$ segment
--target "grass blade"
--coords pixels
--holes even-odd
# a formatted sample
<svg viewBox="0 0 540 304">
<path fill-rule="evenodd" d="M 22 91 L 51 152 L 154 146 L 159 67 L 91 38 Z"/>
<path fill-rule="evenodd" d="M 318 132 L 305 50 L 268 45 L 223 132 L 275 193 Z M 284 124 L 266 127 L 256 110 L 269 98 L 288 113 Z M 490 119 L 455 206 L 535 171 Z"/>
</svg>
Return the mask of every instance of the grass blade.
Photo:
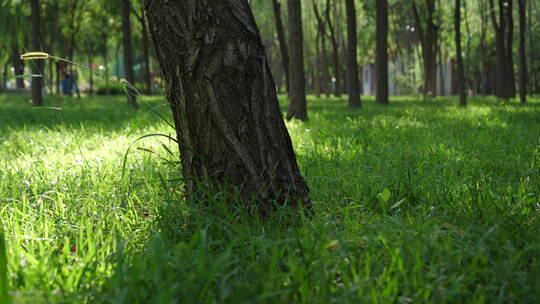
<svg viewBox="0 0 540 304">
<path fill-rule="evenodd" d="M 1 226 L 0 228 L 0 303 L 2 304 L 6 303 L 10 303 L 10 300 L 8 292 L 8 276 L 7 263 L 6 246 L 4 232 Z"/>
</svg>

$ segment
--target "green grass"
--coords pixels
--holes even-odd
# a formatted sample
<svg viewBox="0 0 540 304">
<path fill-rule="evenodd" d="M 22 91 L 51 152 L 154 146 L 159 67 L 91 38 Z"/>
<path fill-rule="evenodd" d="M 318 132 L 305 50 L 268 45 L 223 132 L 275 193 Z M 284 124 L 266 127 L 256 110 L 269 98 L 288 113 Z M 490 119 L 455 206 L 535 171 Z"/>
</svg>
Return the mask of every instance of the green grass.
<svg viewBox="0 0 540 304">
<path fill-rule="evenodd" d="M 48 97 L 46 104 L 62 110 L 31 108 L 26 97 L 0 94 L 0 216 L 6 237 L 9 295 L 16 303 L 174 303 L 220 302 L 277 303 L 540 303 L 540 100 L 533 100 L 529 106 L 501 105 L 493 98 L 472 99 L 469 109 L 459 109 L 453 99 L 426 101 L 397 97 L 389 107 L 378 106 L 368 99 L 360 111 L 348 111 L 344 99 L 309 100 L 310 122 L 288 122 L 302 172 L 309 183 L 315 212 L 313 218 L 299 218 L 281 209 L 264 222 L 240 212 L 230 213 L 219 196 L 207 204 L 195 205 L 183 202 L 175 144 L 164 139 L 146 138 L 136 143 L 128 158 L 126 179 L 121 178 L 125 150 L 141 135 L 156 133 L 174 134 L 173 130 L 148 111 L 127 111 L 124 98 L 65 99 Z M 163 99 L 155 98 L 149 102 L 169 118 Z M 3 276 L 2 245 L 0 241 L 0 284 Z"/>
</svg>

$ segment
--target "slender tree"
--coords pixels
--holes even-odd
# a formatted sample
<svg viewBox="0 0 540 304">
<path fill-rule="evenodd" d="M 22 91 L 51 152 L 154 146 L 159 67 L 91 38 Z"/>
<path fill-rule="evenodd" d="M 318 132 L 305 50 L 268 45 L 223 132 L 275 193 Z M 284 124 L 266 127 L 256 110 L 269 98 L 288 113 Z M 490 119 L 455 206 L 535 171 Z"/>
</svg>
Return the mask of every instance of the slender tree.
<svg viewBox="0 0 540 304">
<path fill-rule="evenodd" d="M 276 28 L 280 50 L 283 68 L 285 75 L 286 84 L 287 92 L 289 92 L 289 53 L 288 49 L 286 36 L 281 14 L 281 3 L 277 0 L 272 0 L 273 9 Z"/>
<path fill-rule="evenodd" d="M 135 86 L 135 79 L 133 67 L 132 35 L 130 18 L 131 12 L 131 4 L 130 0 L 122 0 L 122 25 L 123 39 L 124 61 L 125 74 L 127 82 L 131 85 Z M 128 106 L 134 109 L 138 109 L 135 92 L 132 88 L 128 87 L 126 91 L 127 95 Z"/>
<path fill-rule="evenodd" d="M 16 80 L 16 85 L 17 89 L 23 89 L 25 88 L 24 77 L 23 79 L 24 71 L 24 62 L 20 57 L 21 54 L 19 50 L 19 44 L 16 38 L 15 37 L 12 46 L 12 62 L 15 76 L 17 77 Z"/>
<path fill-rule="evenodd" d="M 507 66 L 508 76 L 508 92 L 510 98 L 515 98 L 516 94 L 516 82 L 515 78 L 514 57 L 513 53 L 514 31 L 515 25 L 514 27 L 513 6 L 513 0 L 502 0 L 505 1 L 504 6 L 506 10 L 507 17 L 508 23 L 508 29 L 506 35 L 506 52 L 507 60 L 508 68 Z"/>
<path fill-rule="evenodd" d="M 436 2 L 435 0 L 425 0 L 425 5 L 427 12 L 425 20 L 425 27 L 423 24 L 421 16 L 415 0 L 413 0 L 412 3 L 413 13 L 417 24 L 418 32 L 420 37 L 422 49 L 423 68 L 424 72 L 423 75 L 424 79 L 423 92 L 424 96 L 431 96 L 433 97 L 437 95 L 437 88 L 436 84 L 437 76 L 437 55 L 439 36 L 439 26 L 435 24 Z"/>
<path fill-rule="evenodd" d="M 256 202 L 258 208 L 264 211 L 273 209 L 276 204 L 297 206 L 301 204 L 309 205 L 307 184 L 300 174 L 292 144 L 281 114 L 276 94 L 274 81 L 268 65 L 264 46 L 247 0 L 207 0 L 187 1 L 145 0 L 145 7 L 150 30 L 167 89 L 167 97 L 171 105 L 181 154 L 183 174 L 188 197 L 203 199 L 225 190 L 238 193 L 246 203 Z M 292 72 L 291 95 L 297 97 L 298 82 L 293 81 L 296 72 Z M 293 50 L 292 65 L 300 57 Z M 299 13 L 297 5 L 292 11 L 295 16 Z M 296 27 L 291 36 L 297 38 L 298 32 Z"/>
<path fill-rule="evenodd" d="M 152 95 L 152 78 L 150 68 L 150 42 L 147 21 L 144 12 L 143 3 L 142 5 L 143 0 L 138 0 L 141 2 L 140 6 L 141 8 L 139 13 L 132 5 L 132 12 L 140 23 L 142 34 L 142 39 L 141 43 L 143 63 L 144 72 L 145 94 Z"/>
<path fill-rule="evenodd" d="M 460 106 L 465 107 L 467 106 L 467 99 L 465 89 L 465 76 L 463 60 L 462 51 L 461 23 L 461 0 L 455 0 L 454 26 L 455 36 L 456 53 L 457 69 L 457 82 L 458 92 L 460 99 Z"/>
<path fill-rule="evenodd" d="M 357 108 L 361 106 L 358 69 L 357 52 L 357 34 L 356 27 L 357 29 L 355 0 L 346 0 L 347 26 L 348 41 L 347 48 L 347 66 L 346 70 L 347 76 L 347 85 L 349 101 L 349 108 Z"/>
<path fill-rule="evenodd" d="M 289 105 L 287 115 L 288 120 L 295 118 L 301 120 L 307 120 L 308 116 L 307 112 L 307 108 L 304 67 L 303 40 L 302 18 L 301 5 L 301 0 L 288 0 L 290 34 L 289 35 L 290 42 L 289 44 L 290 58 L 290 69 L 289 73 L 290 79 Z"/>
<path fill-rule="evenodd" d="M 37 60 L 32 62 L 32 71 L 33 75 L 40 75 L 39 77 L 33 76 L 31 86 L 31 95 L 32 103 L 37 106 L 43 106 L 42 86 L 44 64 L 43 60 Z M 31 21 L 31 41 L 33 49 L 37 51 L 41 50 L 41 46 L 40 39 L 41 35 L 40 30 L 41 25 L 40 18 L 40 5 L 39 0 L 30 0 L 30 9 L 31 13 L 30 17 Z"/>
<path fill-rule="evenodd" d="M 326 39 L 326 18 L 322 18 L 326 15 L 326 11 L 319 12 L 318 2 L 316 0 L 312 0 L 313 9 L 315 17 L 316 23 L 316 61 L 317 68 L 315 80 L 316 90 L 316 94 L 319 99 L 321 93 L 328 96 L 330 91 L 329 88 L 330 79 L 329 72 L 328 55 Z"/>
<path fill-rule="evenodd" d="M 67 36 L 67 56 L 70 61 L 74 61 L 75 51 L 77 47 L 77 37 L 80 31 L 82 23 L 82 15 L 84 12 L 87 2 L 88 1 L 73 0 L 71 1 L 66 1 L 66 5 L 60 9 L 68 12 L 67 16 L 67 27 L 68 31 Z M 75 89 L 78 98 L 81 98 L 80 91 L 78 87 L 78 77 L 74 65 L 70 65 L 70 71 L 72 84 Z M 68 93 L 71 97 L 71 88 Z"/>
<path fill-rule="evenodd" d="M 520 83 L 519 90 L 521 103 L 524 104 L 527 102 L 528 72 L 526 53 L 526 40 L 525 36 L 526 32 L 526 0 L 518 0 L 519 12 L 519 23 L 520 29 L 519 36 L 519 67 Z"/>
<path fill-rule="evenodd" d="M 512 91 L 509 84 L 511 83 L 510 74 L 511 72 L 510 67 L 514 64 L 509 62 L 511 58 L 507 52 L 512 48 L 507 46 L 509 41 L 507 39 L 509 35 L 510 27 L 509 22 L 510 22 L 509 5 L 505 0 L 499 0 L 499 4 L 498 9 L 499 17 L 497 20 L 497 11 L 493 0 L 488 0 L 490 15 L 495 32 L 496 48 L 496 55 L 497 59 L 496 68 L 497 69 L 496 76 L 496 80 L 495 93 L 497 97 L 507 99 L 511 97 Z"/>
<path fill-rule="evenodd" d="M 328 33 L 330 40 L 332 48 L 332 57 L 334 73 L 335 83 L 334 93 L 336 97 L 341 97 L 342 87 L 341 67 L 339 57 L 339 45 L 337 35 L 337 30 L 332 20 L 331 15 L 332 12 L 335 11 L 335 1 L 327 0 L 326 3 L 325 17 L 328 28 Z"/>
<path fill-rule="evenodd" d="M 389 104 L 389 90 L 388 67 L 388 0 L 378 0 L 376 3 L 376 73 L 376 102 L 384 105 Z"/>
</svg>

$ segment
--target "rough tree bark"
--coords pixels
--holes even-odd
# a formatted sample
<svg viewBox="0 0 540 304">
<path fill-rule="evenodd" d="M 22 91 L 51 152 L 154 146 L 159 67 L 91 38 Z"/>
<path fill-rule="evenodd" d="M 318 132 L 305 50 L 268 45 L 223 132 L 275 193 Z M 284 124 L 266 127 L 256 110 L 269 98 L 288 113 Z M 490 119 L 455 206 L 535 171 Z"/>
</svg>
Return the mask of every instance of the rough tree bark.
<svg viewBox="0 0 540 304">
<path fill-rule="evenodd" d="M 389 91 L 388 68 L 388 0 L 378 0 L 376 3 L 376 79 L 377 77 L 376 86 L 376 102 L 383 105 L 389 104 Z"/>
<path fill-rule="evenodd" d="M 348 41 L 347 48 L 347 66 L 346 70 L 347 76 L 347 85 L 349 101 L 349 108 L 357 108 L 361 106 L 359 82 L 357 52 L 357 33 L 356 29 L 357 25 L 356 18 L 356 9 L 354 0 L 346 0 L 347 26 Z"/>
<path fill-rule="evenodd" d="M 462 51 L 461 23 L 461 0 L 455 0 L 454 26 L 455 36 L 456 51 L 457 71 L 457 84 L 458 92 L 460 99 L 460 106 L 465 107 L 467 106 L 467 98 L 465 90 L 465 76 L 463 60 Z"/>
<path fill-rule="evenodd" d="M 39 106 L 43 106 L 42 85 L 43 85 L 44 61 L 42 60 L 35 60 L 32 65 L 32 75 L 42 75 L 39 77 L 32 76 L 31 89 L 31 97 L 33 105 Z M 30 0 L 30 9 L 31 13 L 30 17 L 31 29 L 31 40 L 32 48 L 36 51 L 40 51 L 42 47 L 40 41 L 41 36 L 40 29 L 40 5 L 39 0 Z"/>
<path fill-rule="evenodd" d="M 289 92 L 290 85 L 289 80 L 289 53 L 288 49 L 286 36 L 281 14 L 281 3 L 277 0 L 272 0 L 273 9 L 274 13 L 276 28 L 280 50 L 285 77 L 287 92 Z"/>
<path fill-rule="evenodd" d="M 437 88 L 436 84 L 437 78 L 436 71 L 437 73 L 437 57 L 438 43 L 439 27 L 434 23 L 434 19 L 436 8 L 436 4 L 435 0 L 425 0 L 427 13 L 426 20 L 426 27 L 423 26 L 419 11 L 414 0 L 412 3 L 414 18 L 415 17 L 422 47 L 422 53 L 424 76 L 423 95 L 434 97 L 437 95 Z"/>
<path fill-rule="evenodd" d="M 131 85 L 135 85 L 135 79 L 133 67 L 133 57 L 131 35 L 132 37 L 131 30 L 130 16 L 131 12 L 131 4 L 130 0 L 122 0 L 122 23 L 123 39 L 124 61 L 124 66 L 126 79 Z M 128 106 L 134 109 L 138 109 L 135 93 L 131 88 L 127 88 L 126 92 L 127 96 Z"/>
<path fill-rule="evenodd" d="M 519 71 L 520 79 L 520 83 L 519 90 L 521 103 L 525 104 L 527 101 L 528 71 L 526 53 L 526 40 L 525 36 L 526 32 L 526 0 L 518 0 L 519 12 L 519 22 L 520 26 L 519 39 L 519 64 L 520 68 Z"/>
<path fill-rule="evenodd" d="M 238 193 L 245 202 L 256 201 L 257 207 L 264 212 L 272 209 L 277 204 L 300 205 L 309 206 L 308 187 L 300 173 L 291 141 L 280 111 L 273 78 L 266 60 L 265 49 L 247 0 L 182 0 L 178 1 L 156 0 L 145 0 L 145 8 L 149 23 L 149 28 L 167 87 L 167 97 L 171 105 L 180 149 L 187 196 L 204 200 L 205 194 L 200 190 L 201 182 L 205 182 L 206 195 L 212 195 L 224 189 Z"/>
<path fill-rule="evenodd" d="M 303 34 L 302 23 L 301 0 L 288 0 L 289 16 L 289 20 L 290 32 L 289 37 L 290 41 L 289 45 L 290 57 L 290 68 L 289 72 L 290 80 L 289 105 L 287 115 L 288 120 L 295 118 L 301 120 L 308 120 L 306 95 L 305 90 L 304 57 L 303 50 Z"/>
</svg>

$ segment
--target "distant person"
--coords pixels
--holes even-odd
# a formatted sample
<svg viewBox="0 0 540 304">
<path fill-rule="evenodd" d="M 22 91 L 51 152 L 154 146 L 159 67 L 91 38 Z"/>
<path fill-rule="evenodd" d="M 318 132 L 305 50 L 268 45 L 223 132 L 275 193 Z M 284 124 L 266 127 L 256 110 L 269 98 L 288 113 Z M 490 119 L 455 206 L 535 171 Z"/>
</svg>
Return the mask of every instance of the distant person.
<svg viewBox="0 0 540 304">
<path fill-rule="evenodd" d="M 71 76 L 69 72 L 66 67 L 66 66 L 63 65 L 60 69 L 60 70 L 62 77 L 61 84 L 62 90 L 62 94 L 64 95 L 71 96 L 72 92 L 72 87 Z"/>
</svg>

